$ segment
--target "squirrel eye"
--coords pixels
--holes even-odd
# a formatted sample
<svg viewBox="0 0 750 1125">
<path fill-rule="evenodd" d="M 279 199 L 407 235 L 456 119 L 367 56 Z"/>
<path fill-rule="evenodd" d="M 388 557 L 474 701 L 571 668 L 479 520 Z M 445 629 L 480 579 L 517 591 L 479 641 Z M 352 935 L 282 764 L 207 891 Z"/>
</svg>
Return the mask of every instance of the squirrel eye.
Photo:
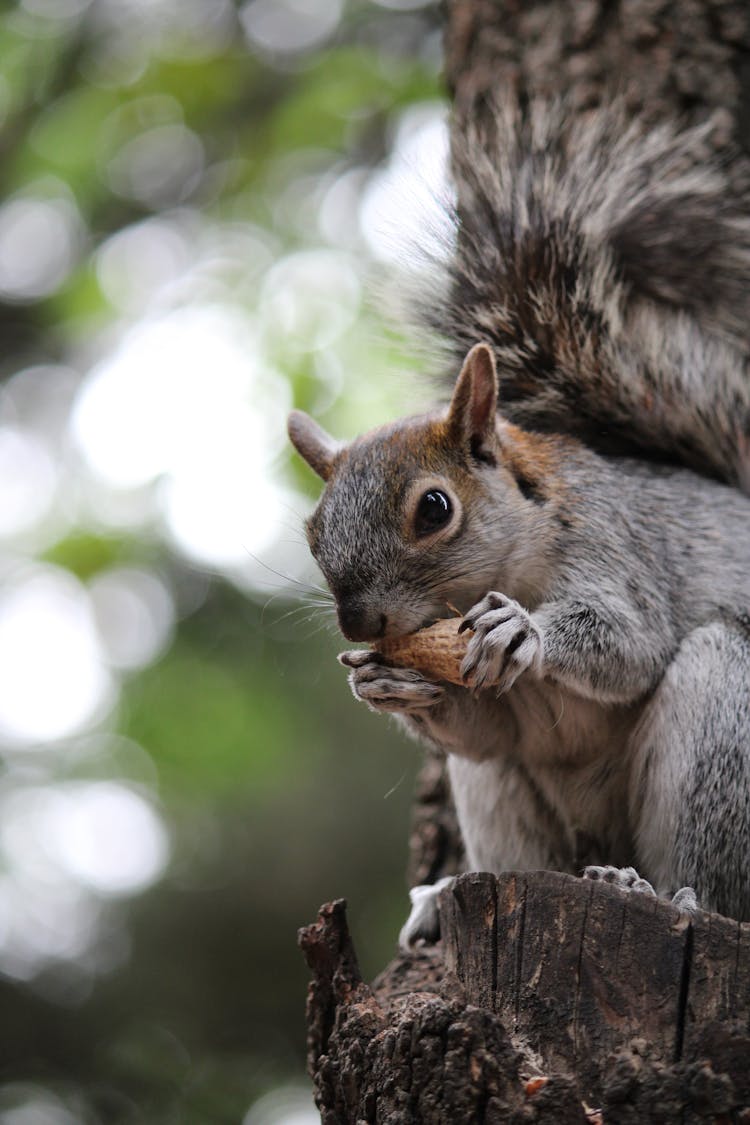
<svg viewBox="0 0 750 1125">
<path fill-rule="evenodd" d="M 440 490 L 434 489 L 425 493 L 421 498 L 415 512 L 414 525 L 415 531 L 418 536 L 426 536 L 442 527 L 450 520 L 453 510 L 451 502 L 447 495 Z"/>
</svg>

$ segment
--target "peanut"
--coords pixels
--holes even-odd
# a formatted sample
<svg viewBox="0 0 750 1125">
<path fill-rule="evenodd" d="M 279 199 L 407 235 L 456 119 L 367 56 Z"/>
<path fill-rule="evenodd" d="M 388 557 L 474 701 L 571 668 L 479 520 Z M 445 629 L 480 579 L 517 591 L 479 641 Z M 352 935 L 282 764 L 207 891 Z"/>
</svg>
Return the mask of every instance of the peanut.
<svg viewBox="0 0 750 1125">
<path fill-rule="evenodd" d="M 376 642 L 375 647 L 388 661 L 398 666 L 412 668 L 434 679 L 462 685 L 463 681 L 460 672 L 461 663 L 466 654 L 470 633 L 458 635 L 461 618 L 456 618 L 440 620 L 418 632 L 398 637 L 385 637 Z"/>
</svg>

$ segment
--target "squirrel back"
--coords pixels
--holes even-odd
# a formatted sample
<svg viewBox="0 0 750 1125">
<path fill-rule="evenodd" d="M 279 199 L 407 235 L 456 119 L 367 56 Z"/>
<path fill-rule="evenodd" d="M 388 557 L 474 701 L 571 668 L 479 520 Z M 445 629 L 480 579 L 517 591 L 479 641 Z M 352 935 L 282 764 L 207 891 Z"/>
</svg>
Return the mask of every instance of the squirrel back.
<svg viewBox="0 0 750 1125">
<path fill-rule="evenodd" d="M 457 192 L 454 246 L 440 295 L 432 295 L 423 317 L 450 344 L 452 359 L 459 360 L 478 339 L 491 343 L 497 360 L 504 416 L 528 429 L 573 434 L 605 454 L 626 452 L 685 465 L 750 492 L 750 219 L 742 201 L 731 196 L 725 169 L 709 150 L 710 125 L 681 132 L 665 125 L 647 130 L 627 121 L 623 108 L 613 105 L 570 119 L 563 104 L 533 103 L 524 108 L 499 99 L 477 112 L 476 106 L 455 126 L 452 159 Z"/>
</svg>

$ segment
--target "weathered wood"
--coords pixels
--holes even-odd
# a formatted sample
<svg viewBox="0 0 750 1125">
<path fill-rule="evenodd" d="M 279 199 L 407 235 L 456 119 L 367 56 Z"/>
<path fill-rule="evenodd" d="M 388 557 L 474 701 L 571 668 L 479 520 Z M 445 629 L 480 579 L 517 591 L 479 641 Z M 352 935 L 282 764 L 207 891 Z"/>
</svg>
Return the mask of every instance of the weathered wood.
<svg viewBox="0 0 750 1125">
<path fill-rule="evenodd" d="M 731 1005 L 715 1002 L 714 989 L 706 985 L 723 975 L 734 981 L 750 968 L 746 950 L 741 951 L 737 938 L 750 928 L 713 915 L 701 915 L 692 922 L 671 905 L 654 898 L 552 872 L 460 877 L 453 895 L 446 894 L 440 910 L 445 958 L 463 985 L 468 1002 L 492 1008 L 512 1034 L 520 1037 L 553 1068 L 575 1072 L 584 1097 L 600 1101 L 606 1079 L 601 1066 L 608 1055 L 638 1039 L 647 1044 L 649 1060 L 670 1064 L 699 1058 L 708 1042 L 695 1025 L 699 1013 L 702 1028 L 705 1014 L 714 1026 L 727 1025 L 741 1009 L 747 1027 L 748 991 Z M 491 883 L 496 883 L 497 925 L 490 923 Z M 684 1035 L 688 1010 L 691 1014 L 691 1035 Z M 451 899 L 461 900 L 460 916 Z"/>
<path fill-rule="evenodd" d="M 397 1122 L 401 1125 L 451 1125 L 455 1122 L 548 1122 L 612 1125 L 633 1122 L 750 1122 L 750 926 L 700 912 L 692 921 L 664 901 L 552 872 L 462 875 L 441 897 L 442 945 L 397 959 L 370 989 L 360 981 L 342 903 L 323 908 L 318 923 L 301 932 L 301 943 L 314 973 L 308 1002 L 310 1067 L 324 1124 L 352 1122 Z"/>
<path fill-rule="evenodd" d="M 308 1023 L 315 1031 L 308 1039 L 308 1061 L 323 1125 L 344 1125 L 367 1122 L 395 1125 L 461 1125 L 471 1123 L 537 1122 L 547 1125 L 584 1125 L 588 1121 L 572 1076 L 552 1075 L 531 1101 L 525 1085 L 530 1074 L 524 1053 L 516 1048 L 501 1021 L 493 1012 L 466 1003 L 463 989 L 454 975 L 445 972 L 439 947 L 407 957 L 400 955 L 370 989 L 352 975 L 351 942 L 341 901 L 322 908 L 317 923 L 300 931 L 300 943 L 314 975 L 308 992 Z"/>
<path fill-rule="evenodd" d="M 443 955 L 446 968 L 455 974 L 464 987 L 465 995 L 470 1002 L 494 1011 L 496 1007 L 495 998 L 497 924 L 497 888 L 494 876 L 484 873 L 471 873 L 461 877 L 448 892 L 441 896 L 441 929 L 443 937 Z"/>
</svg>

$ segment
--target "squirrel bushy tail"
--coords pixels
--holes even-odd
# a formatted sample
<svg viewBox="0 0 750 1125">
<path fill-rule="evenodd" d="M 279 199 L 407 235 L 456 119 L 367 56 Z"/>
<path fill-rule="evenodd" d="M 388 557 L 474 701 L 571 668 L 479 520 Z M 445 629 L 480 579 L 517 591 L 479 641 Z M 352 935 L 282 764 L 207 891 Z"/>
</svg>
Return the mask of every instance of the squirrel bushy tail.
<svg viewBox="0 0 750 1125">
<path fill-rule="evenodd" d="M 664 125 L 646 129 L 630 122 L 617 104 L 569 120 L 562 104 L 532 103 L 523 109 L 507 101 L 498 101 L 454 124 L 453 169 L 457 190 L 455 242 L 443 298 L 433 305 L 426 317 L 461 357 L 479 339 L 493 344 L 498 361 L 503 414 L 529 428 L 574 433 L 602 451 L 638 453 L 681 463 L 750 491 L 750 220 L 742 202 L 731 196 L 725 167 L 710 153 L 709 126 L 680 131 Z"/>
</svg>

